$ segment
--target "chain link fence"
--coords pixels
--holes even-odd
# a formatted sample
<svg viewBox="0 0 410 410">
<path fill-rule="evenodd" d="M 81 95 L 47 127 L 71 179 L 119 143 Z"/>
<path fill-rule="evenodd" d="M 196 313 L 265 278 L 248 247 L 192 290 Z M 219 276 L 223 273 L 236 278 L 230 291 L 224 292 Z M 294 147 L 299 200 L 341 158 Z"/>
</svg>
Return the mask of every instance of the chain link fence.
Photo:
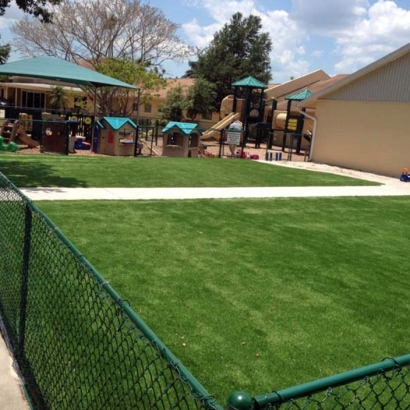
<svg viewBox="0 0 410 410">
<path fill-rule="evenodd" d="M 382 362 L 297 386 L 264 395 L 258 396 L 250 400 L 249 410 L 335 410 L 353 409 L 357 410 L 404 409 L 410 409 L 410 354 L 392 359 L 387 359 Z"/>
<path fill-rule="evenodd" d="M 222 410 L 223 408 L 189 372 L 129 306 L 52 223 L 49 219 L 0 173 L 0 314 L 12 351 L 24 380 L 24 385 L 34 409 L 48 410 L 155 409 L 161 410 L 182 409 Z M 281 410 L 410 409 L 410 354 L 301 385 L 253 397 L 241 392 L 233 393 L 228 399 L 228 410 Z"/>
<path fill-rule="evenodd" d="M 32 404 L 35 409 L 81 410 L 138 409 L 223 409 L 215 400 L 176 358 L 129 306 L 45 216 L 0 173 L 0 314 Z"/>
</svg>

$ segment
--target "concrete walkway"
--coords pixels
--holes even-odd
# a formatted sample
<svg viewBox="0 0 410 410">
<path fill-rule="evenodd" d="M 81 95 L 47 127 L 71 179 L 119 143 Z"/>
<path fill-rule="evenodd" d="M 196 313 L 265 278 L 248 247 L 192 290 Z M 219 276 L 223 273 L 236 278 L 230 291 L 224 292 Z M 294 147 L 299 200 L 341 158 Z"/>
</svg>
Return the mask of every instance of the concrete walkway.
<svg viewBox="0 0 410 410">
<path fill-rule="evenodd" d="M 226 188 L 25 188 L 20 190 L 33 201 L 56 200 L 146 200 L 207 199 L 215 198 L 219 199 L 236 198 L 274 198 L 323 197 L 371 196 L 403 196 L 410 195 L 410 184 L 403 183 L 375 186 L 352 186 L 330 187 L 248 187 Z"/>
<path fill-rule="evenodd" d="M 26 410 L 30 409 L 22 388 L 21 382 L 13 366 L 13 361 L 11 357 L 5 341 L 0 333 L 0 410 Z"/>
</svg>

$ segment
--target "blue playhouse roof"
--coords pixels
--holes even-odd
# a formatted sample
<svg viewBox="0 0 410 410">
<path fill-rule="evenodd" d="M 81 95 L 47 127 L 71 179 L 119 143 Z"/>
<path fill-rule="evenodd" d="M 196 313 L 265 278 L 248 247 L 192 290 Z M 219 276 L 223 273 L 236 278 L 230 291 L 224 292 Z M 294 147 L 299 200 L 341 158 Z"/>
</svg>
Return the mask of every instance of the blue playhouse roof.
<svg viewBox="0 0 410 410">
<path fill-rule="evenodd" d="M 137 125 L 131 120 L 129 118 L 119 117 L 103 117 L 97 121 L 96 122 L 97 126 L 98 125 L 102 128 L 106 128 L 103 123 L 103 121 L 107 122 L 114 130 L 118 130 L 124 125 L 128 123 L 129 125 L 135 129 L 137 129 Z"/>
<path fill-rule="evenodd" d="M 171 121 L 163 128 L 162 133 L 166 133 L 173 129 L 174 128 L 176 128 L 184 134 L 187 135 L 191 134 L 194 130 L 198 132 L 199 135 L 203 135 L 198 124 L 194 123 L 190 123 L 176 122 Z"/>
</svg>

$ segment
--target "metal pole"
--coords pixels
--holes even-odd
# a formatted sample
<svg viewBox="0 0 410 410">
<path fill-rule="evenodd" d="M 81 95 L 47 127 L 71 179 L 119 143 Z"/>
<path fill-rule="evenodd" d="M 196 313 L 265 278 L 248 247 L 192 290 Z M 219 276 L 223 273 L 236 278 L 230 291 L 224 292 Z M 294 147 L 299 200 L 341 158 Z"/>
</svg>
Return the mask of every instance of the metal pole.
<svg viewBox="0 0 410 410">
<path fill-rule="evenodd" d="M 220 137 L 219 152 L 219 158 L 222 158 L 222 152 L 223 138 L 223 134 L 224 130 L 222 130 L 224 129 L 220 130 Z"/>
<path fill-rule="evenodd" d="M 20 299 L 20 321 L 19 328 L 18 351 L 18 355 L 22 363 L 26 364 L 25 355 L 25 338 L 26 318 L 27 304 L 28 284 L 28 280 L 30 256 L 31 241 L 32 221 L 32 211 L 29 205 L 26 203 L 25 210 L 25 229 L 23 251 L 23 260 L 21 284 Z"/>
</svg>

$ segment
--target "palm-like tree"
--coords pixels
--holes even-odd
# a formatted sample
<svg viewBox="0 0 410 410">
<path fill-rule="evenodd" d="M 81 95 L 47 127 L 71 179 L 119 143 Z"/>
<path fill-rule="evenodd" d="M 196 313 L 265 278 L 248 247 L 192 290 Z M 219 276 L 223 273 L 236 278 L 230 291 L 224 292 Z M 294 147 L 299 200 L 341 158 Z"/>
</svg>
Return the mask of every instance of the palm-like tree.
<svg viewBox="0 0 410 410">
<path fill-rule="evenodd" d="M 68 103 L 68 95 L 66 90 L 61 86 L 57 85 L 53 87 L 52 87 L 48 95 L 49 99 L 49 102 L 53 108 L 57 109 L 61 109 L 61 108 L 65 109 Z"/>
</svg>

